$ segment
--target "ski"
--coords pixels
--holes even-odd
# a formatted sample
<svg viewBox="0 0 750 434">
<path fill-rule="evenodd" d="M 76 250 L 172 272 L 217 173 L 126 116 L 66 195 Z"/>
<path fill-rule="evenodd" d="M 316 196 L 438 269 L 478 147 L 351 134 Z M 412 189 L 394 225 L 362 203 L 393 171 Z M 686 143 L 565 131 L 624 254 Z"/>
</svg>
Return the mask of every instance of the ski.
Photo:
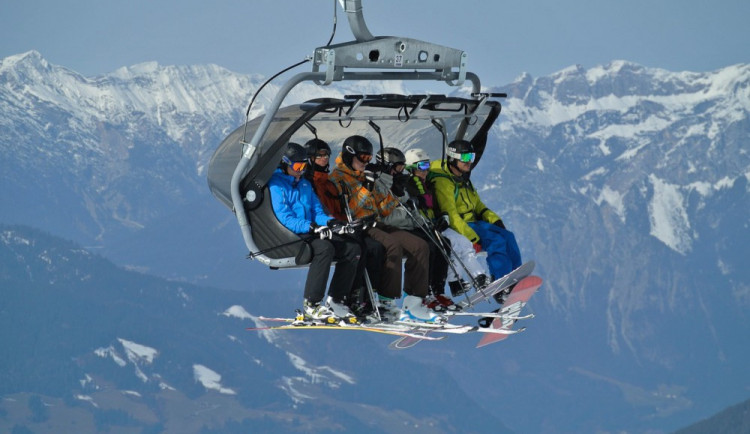
<svg viewBox="0 0 750 434">
<path fill-rule="evenodd" d="M 460 309 L 463 310 L 472 307 L 481 302 L 487 300 L 494 295 L 507 288 L 517 283 L 522 279 L 528 276 L 533 272 L 535 265 L 535 261 L 528 261 L 512 271 L 508 274 L 494 281 L 482 290 L 478 290 L 464 300 L 457 303 Z"/>
<path fill-rule="evenodd" d="M 510 330 L 517 320 L 515 318 L 531 297 L 542 285 L 542 279 L 537 276 L 528 276 L 519 281 L 503 304 L 499 311 L 500 317 L 494 317 L 490 326 L 486 329 L 499 330 Z M 492 334 L 488 333 L 482 337 L 476 347 L 479 348 L 505 339 L 508 335 L 500 334 Z"/>
<path fill-rule="evenodd" d="M 466 309 L 473 307 L 477 304 L 489 299 L 495 294 L 517 283 L 522 279 L 530 275 L 535 266 L 535 261 L 529 261 L 520 266 L 501 278 L 494 281 L 481 291 L 478 290 L 473 294 L 460 302 L 456 303 L 459 307 L 459 311 L 448 311 L 440 314 L 447 317 L 456 316 L 471 316 L 488 317 L 498 319 L 512 320 L 513 324 L 517 320 L 533 318 L 533 315 L 519 316 L 517 314 L 511 317 L 508 312 L 499 311 L 501 312 L 482 313 L 466 312 Z M 424 339 L 415 339 L 408 337 L 402 337 L 393 342 L 388 346 L 392 349 L 406 349 L 412 347 Z M 513 333 L 505 333 L 501 339 L 502 339 Z"/>
<path fill-rule="evenodd" d="M 389 344 L 390 349 L 398 350 L 411 348 L 422 340 L 426 339 L 418 339 L 410 337 L 400 337 L 394 341 Z M 426 331 L 418 332 L 414 332 L 414 334 L 417 334 L 421 337 L 425 338 L 430 331 L 428 330 Z"/>
<path fill-rule="evenodd" d="M 416 331 L 423 332 L 431 332 L 453 334 L 482 333 L 508 335 L 517 333 L 520 330 L 515 330 L 496 328 L 483 328 L 476 325 L 435 324 L 426 323 L 422 324 L 402 322 L 397 321 L 396 324 L 407 329 L 412 332 Z"/>
<path fill-rule="evenodd" d="M 464 325 L 446 328 L 434 327 L 422 327 L 409 333 L 413 336 L 404 336 L 390 343 L 389 348 L 397 350 L 402 349 L 407 349 L 412 347 L 423 340 L 431 340 L 435 337 L 428 336 L 429 333 L 459 334 L 476 333 L 482 333 L 492 335 L 502 335 L 504 339 L 508 335 L 516 334 L 524 331 L 525 327 L 514 330 L 510 329 L 503 329 L 483 328 L 478 326 Z"/>
<path fill-rule="evenodd" d="M 327 329 L 336 330 L 359 330 L 393 335 L 418 340 L 441 340 L 446 337 L 427 336 L 428 332 L 448 334 L 484 333 L 507 335 L 516 333 L 521 330 L 482 328 L 475 325 L 462 325 L 443 323 L 422 323 L 403 321 L 398 321 L 391 323 L 382 323 L 359 325 L 340 323 L 330 323 L 314 322 L 288 318 L 273 318 L 261 317 L 258 319 L 269 321 L 287 322 L 288 324 L 274 326 L 252 327 L 245 328 L 252 331 L 267 330 L 323 330 Z"/>
<path fill-rule="evenodd" d="M 516 321 L 521 320 L 530 319 L 534 318 L 534 314 L 528 314 L 520 316 L 517 315 L 513 316 L 505 312 L 504 314 L 502 310 L 498 312 L 458 312 L 446 314 L 443 315 L 450 316 L 462 316 L 481 317 L 500 318 L 512 320 Z"/>
<path fill-rule="evenodd" d="M 392 349 L 406 349 L 412 347 L 422 340 L 435 341 L 443 339 L 447 336 L 435 336 L 430 334 L 458 334 L 479 333 L 484 334 L 476 347 L 482 347 L 504 339 L 508 336 L 524 331 L 525 327 L 515 329 L 511 327 L 518 321 L 533 318 L 533 314 L 520 315 L 521 311 L 531 297 L 542 284 L 542 279 L 536 276 L 529 276 L 535 265 L 534 261 L 529 261 L 505 276 L 495 281 L 482 291 L 477 291 L 459 304 L 462 310 L 441 313 L 440 320 L 432 323 L 405 321 L 385 322 L 345 323 L 333 317 L 324 321 L 307 321 L 298 310 L 296 318 L 277 318 L 260 316 L 258 320 L 272 322 L 286 322 L 282 325 L 246 328 L 251 330 L 355 330 L 392 335 L 399 337 L 388 346 Z M 462 309 L 474 306 L 478 303 L 509 287 L 514 287 L 501 307 L 493 312 L 468 312 Z M 483 318 L 488 326 L 482 327 L 475 325 L 453 324 L 447 322 L 452 317 L 480 317 L 480 325 Z"/>
<path fill-rule="evenodd" d="M 250 331 L 277 330 L 351 330 L 378 333 L 410 338 L 414 339 L 436 341 L 444 339 L 445 336 L 434 337 L 432 336 L 424 336 L 418 333 L 410 333 L 408 329 L 404 329 L 373 327 L 359 325 L 341 324 L 305 323 L 292 323 L 276 326 L 252 327 L 245 328 Z"/>
</svg>

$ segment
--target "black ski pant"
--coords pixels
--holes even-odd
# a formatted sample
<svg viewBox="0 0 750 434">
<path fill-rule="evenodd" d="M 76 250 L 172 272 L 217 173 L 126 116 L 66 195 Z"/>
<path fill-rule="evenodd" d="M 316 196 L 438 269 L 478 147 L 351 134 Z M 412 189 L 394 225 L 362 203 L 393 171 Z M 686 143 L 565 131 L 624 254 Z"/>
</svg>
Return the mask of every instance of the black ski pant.
<svg viewBox="0 0 750 434">
<path fill-rule="evenodd" d="M 382 270 L 385 258 L 385 249 L 381 243 L 361 232 L 356 238 L 360 245 L 362 252 L 352 290 L 349 299 L 350 302 L 357 303 L 368 302 L 366 284 L 364 276 L 365 271 L 366 271 L 373 289 L 376 291 L 380 287 Z"/>
<path fill-rule="evenodd" d="M 309 242 L 312 249 L 312 259 L 309 265 L 309 269 L 305 285 L 304 298 L 311 303 L 316 303 L 322 301 L 325 295 L 325 287 L 329 277 L 332 261 L 336 261 L 335 269 L 329 288 L 329 296 L 337 301 L 343 300 L 350 292 L 356 274 L 361 252 L 359 244 L 355 241 L 335 235 L 331 240 L 316 238 Z"/>
<path fill-rule="evenodd" d="M 445 285 L 447 276 L 448 264 L 444 252 L 443 247 L 436 244 L 433 240 L 434 236 L 430 238 L 422 229 L 415 229 L 408 232 L 410 232 L 426 241 L 429 247 L 429 282 L 430 292 L 437 295 L 445 293 Z"/>
</svg>

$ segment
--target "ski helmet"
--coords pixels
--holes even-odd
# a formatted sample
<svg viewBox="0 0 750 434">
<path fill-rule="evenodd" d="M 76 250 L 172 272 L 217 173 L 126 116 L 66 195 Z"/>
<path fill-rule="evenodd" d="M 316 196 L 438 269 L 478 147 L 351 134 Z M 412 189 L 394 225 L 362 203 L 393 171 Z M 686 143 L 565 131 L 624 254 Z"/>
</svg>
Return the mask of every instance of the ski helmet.
<svg viewBox="0 0 750 434">
<path fill-rule="evenodd" d="M 329 158 L 324 166 L 316 164 L 315 161 L 316 156 L 324 154 L 331 155 L 331 149 L 329 145 L 324 141 L 318 138 L 314 138 L 306 142 L 305 146 L 309 160 L 311 164 L 315 170 L 328 172 L 330 160 Z"/>
<path fill-rule="evenodd" d="M 447 151 L 447 159 L 449 164 L 455 165 L 459 162 L 474 163 L 475 155 L 473 145 L 469 142 L 465 140 L 455 140 L 448 144 Z"/>
<path fill-rule="evenodd" d="M 305 146 L 309 158 L 314 158 L 316 154 L 320 153 L 322 151 L 327 151 L 330 156 L 331 150 L 329 145 L 324 141 L 318 138 L 314 138 L 306 142 L 304 146 Z"/>
<path fill-rule="evenodd" d="M 392 147 L 388 147 L 383 149 L 383 153 L 385 157 L 385 163 L 392 165 L 406 164 L 406 159 L 404 153 L 399 149 Z M 377 155 L 377 160 L 382 164 L 380 152 Z"/>
<path fill-rule="evenodd" d="M 292 166 L 294 171 L 303 171 L 305 166 L 300 166 L 294 163 L 307 163 L 307 152 L 304 147 L 298 144 L 293 142 L 289 142 L 285 151 L 282 157 L 280 165 L 285 171 L 287 167 Z"/>
<path fill-rule="evenodd" d="M 359 135 L 354 135 L 346 138 L 342 146 L 342 159 L 347 166 L 351 167 L 354 156 L 358 156 L 361 162 L 367 163 L 371 159 L 373 151 L 373 144 L 366 138 Z M 369 157 L 363 157 L 365 155 L 369 155 Z"/>
<path fill-rule="evenodd" d="M 414 148 L 408 150 L 405 154 L 405 162 L 407 166 L 407 169 L 412 170 L 418 169 L 421 170 L 429 170 L 430 158 L 426 151 L 420 148 Z"/>
</svg>

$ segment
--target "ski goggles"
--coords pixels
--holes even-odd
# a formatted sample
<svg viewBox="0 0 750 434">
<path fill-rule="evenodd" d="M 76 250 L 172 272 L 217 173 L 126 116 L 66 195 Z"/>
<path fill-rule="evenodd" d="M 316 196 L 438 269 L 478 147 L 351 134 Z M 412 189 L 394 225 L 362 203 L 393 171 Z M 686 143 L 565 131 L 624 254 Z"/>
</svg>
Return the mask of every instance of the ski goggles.
<svg viewBox="0 0 750 434">
<path fill-rule="evenodd" d="M 428 160 L 424 160 L 416 163 L 415 163 L 414 167 L 418 170 L 422 171 L 429 170 L 430 166 L 430 161 Z"/>
<path fill-rule="evenodd" d="M 293 162 L 290 166 L 294 172 L 303 172 L 306 168 L 308 163 L 303 161 L 304 162 Z"/>
<path fill-rule="evenodd" d="M 330 158 L 330 152 L 322 152 L 315 154 L 314 158 Z"/>
<path fill-rule="evenodd" d="M 288 165 L 292 170 L 297 172 L 301 172 L 305 170 L 307 166 L 307 161 L 292 162 L 287 156 L 283 156 L 282 158 L 282 162 Z"/>
<path fill-rule="evenodd" d="M 364 153 L 359 153 L 355 155 L 357 156 L 357 157 L 361 162 L 366 163 L 370 162 L 372 158 L 372 154 Z"/>
<path fill-rule="evenodd" d="M 475 153 L 473 152 L 456 153 L 448 151 L 447 154 L 450 157 L 458 160 L 465 163 L 473 163 L 475 158 Z"/>
</svg>

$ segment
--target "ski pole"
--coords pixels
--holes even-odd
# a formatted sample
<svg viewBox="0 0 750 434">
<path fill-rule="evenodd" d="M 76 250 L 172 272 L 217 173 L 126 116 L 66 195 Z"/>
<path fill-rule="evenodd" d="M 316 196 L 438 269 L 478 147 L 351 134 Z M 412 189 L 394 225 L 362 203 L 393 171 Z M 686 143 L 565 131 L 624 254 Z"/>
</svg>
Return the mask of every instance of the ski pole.
<svg viewBox="0 0 750 434">
<path fill-rule="evenodd" d="M 486 296 L 487 296 L 474 277 L 471 273 L 466 265 L 460 257 L 455 251 L 450 243 L 446 241 L 443 235 L 439 232 L 437 230 L 432 223 L 427 220 L 425 216 L 419 214 L 424 226 L 431 227 L 435 234 L 435 236 L 443 242 L 438 244 L 438 247 L 442 247 L 449 250 L 452 255 L 464 270 L 471 281 L 476 290 Z M 408 214 L 423 231 L 427 231 L 408 210 L 407 207 L 404 207 Z M 459 275 L 453 263 L 448 259 L 449 263 L 458 277 Z M 429 238 L 435 242 L 433 238 Z M 468 299 L 468 295 L 466 295 L 467 301 Z"/>
<path fill-rule="evenodd" d="M 434 243 L 458 278 L 460 274 L 454 264 L 449 255 L 445 252 L 446 246 L 452 252 L 454 257 L 459 260 L 459 262 L 463 267 L 469 277 L 473 282 L 479 291 L 479 288 L 467 267 L 466 267 L 452 248 L 449 243 L 438 242 L 440 241 L 435 237 L 441 238 L 435 230 L 435 236 L 426 228 L 429 224 L 424 216 L 419 214 L 424 224 L 420 223 L 417 219 L 408 209 L 405 205 L 399 202 L 400 206 L 402 206 L 408 215 L 419 228 L 423 231 L 430 241 Z M 464 294 L 468 301 L 468 295 L 464 293 Z"/>
<path fill-rule="evenodd" d="M 361 225 L 363 232 L 368 227 L 367 222 L 362 219 L 355 221 L 351 212 L 348 201 L 350 193 L 348 188 L 345 184 L 341 183 L 339 185 L 342 191 L 341 204 L 350 225 L 355 225 L 353 224 Z M 369 298 L 375 314 L 378 321 L 382 321 L 378 307 L 378 303 L 365 265 L 363 270 L 363 274 Z M 363 252 L 366 250 L 366 244 L 363 238 L 359 243 Z M 365 233 L 363 236 L 367 236 Z"/>
</svg>

